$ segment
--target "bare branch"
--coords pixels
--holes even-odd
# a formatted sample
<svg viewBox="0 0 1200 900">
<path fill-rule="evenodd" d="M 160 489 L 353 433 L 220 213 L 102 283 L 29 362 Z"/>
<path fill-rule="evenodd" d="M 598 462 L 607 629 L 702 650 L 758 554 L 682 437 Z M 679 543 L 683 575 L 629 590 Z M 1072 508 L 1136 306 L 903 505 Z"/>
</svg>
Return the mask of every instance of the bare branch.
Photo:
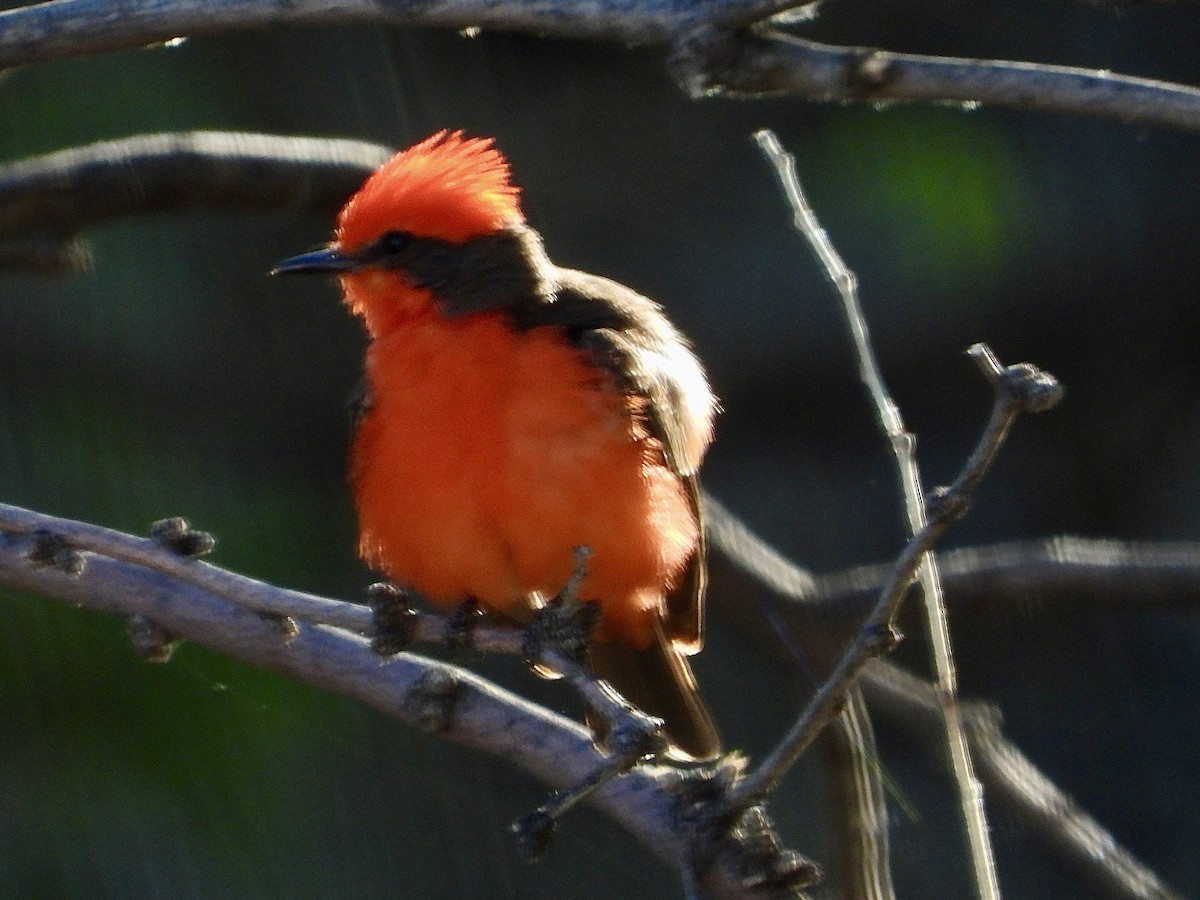
<svg viewBox="0 0 1200 900">
<path fill-rule="evenodd" d="M 84 264 L 88 255 L 74 239 L 79 232 L 101 220 L 125 215 L 195 209 L 335 211 L 374 169 L 391 155 L 391 148 L 354 140 L 302 138 L 226 132 L 188 132 L 138 136 L 79 147 L 0 166 L 0 266 L 28 267 L 50 272 L 74 271 Z"/>
<path fill-rule="evenodd" d="M 117 15 L 107 0 L 57 0 L 0 12 L 0 67 L 147 45 L 182 36 L 196 36 L 287 25 L 366 24 L 452 28 L 483 27 L 561 37 L 619 41 L 631 44 L 664 43 L 678 31 L 704 21 L 735 24 L 747 23 L 798 4 L 767 0 L 596 0 L 588 3 L 548 0 L 395 0 L 386 4 L 371 0 L 243 0 L 215 3 L 205 0 L 124 0 Z"/>
<path fill-rule="evenodd" d="M 0 584 L 104 612 L 144 617 L 169 632 L 216 651 L 359 700 L 415 726 L 438 731 L 454 741 L 489 750 L 557 786 L 585 777 L 598 760 L 586 727 L 550 713 L 459 668 L 405 653 L 383 662 L 361 636 L 327 626 L 302 624 L 293 640 L 282 640 L 276 623 L 243 608 L 212 591 L 128 561 L 85 552 L 83 569 L 75 575 L 56 565 L 33 566 L 28 559 L 36 538 L 7 532 L 0 536 Z M 423 709 L 430 681 L 454 683 L 457 693 L 452 714 L 433 728 Z M 654 792 L 661 776 L 648 771 L 633 778 L 637 790 Z M 663 828 L 646 821 L 636 826 L 648 834 Z"/>
<path fill-rule="evenodd" d="M 856 686 L 848 692 L 846 705 L 823 736 L 831 789 L 837 798 L 834 812 L 839 840 L 839 852 L 836 856 L 844 900 L 890 900 L 895 896 L 890 865 L 889 820 L 880 762 L 869 711 L 860 690 Z"/>
<path fill-rule="evenodd" d="M 92 553 L 127 562 L 197 588 L 273 620 L 294 620 L 336 627 L 370 637 L 376 630 L 376 613 L 366 606 L 338 601 L 270 585 L 180 554 L 154 538 L 140 538 L 86 523 L 55 517 L 0 503 L 0 534 L 52 540 L 53 548 L 46 563 L 54 564 L 53 553 Z M 642 713 L 576 661 L 568 659 L 552 646 L 539 647 L 536 659 L 529 660 L 562 675 L 588 706 L 609 723 L 611 732 L 649 735 L 657 731 L 656 721 Z M 518 629 L 481 626 L 473 627 L 469 636 L 472 647 L 481 651 L 521 657 L 527 656 L 529 645 Z M 444 645 L 450 641 L 446 620 L 440 616 L 412 611 L 411 642 Z"/>
<path fill-rule="evenodd" d="M 970 701 L 961 703 L 967 740 L 992 806 L 1035 825 L 1045 844 L 1074 864 L 1091 880 L 1117 898 L 1179 898 L 1154 873 L 1119 845 L 1117 839 L 1045 778 L 1016 748 L 993 728 L 990 732 L 975 725 L 981 715 L 994 724 L 994 715 L 986 705 Z M 730 570 L 752 587 L 772 629 L 779 652 L 790 661 L 797 655 L 794 646 L 845 606 L 836 607 L 810 592 L 821 582 L 768 547 L 719 502 L 706 497 L 710 547 L 716 571 Z M 1067 539 L 1039 544 L 1016 544 L 984 549 L 978 556 L 993 566 L 996 581 L 988 599 L 1003 602 L 1003 585 L 1020 563 L 1024 549 L 1041 552 L 1043 574 L 1052 584 L 1057 567 L 1085 566 L 1097 582 L 1123 572 L 1122 561 L 1133 559 L 1135 565 L 1161 565 L 1142 586 L 1146 591 L 1161 577 L 1182 590 L 1172 579 L 1176 567 L 1200 575 L 1200 548 L 1182 544 L 1166 548 L 1163 559 L 1154 559 L 1154 547 L 1135 547 L 1114 542 Z M 934 686 L 883 659 L 873 659 L 865 665 L 858 682 L 873 717 L 885 716 L 891 726 L 902 728 L 915 739 L 934 747 L 943 744 L 943 715 Z M 890 567 L 876 566 L 858 571 L 872 574 L 871 595 L 874 599 Z M 1022 761 L 1001 767 L 989 758 L 1002 750 L 1007 759 Z M 733 590 L 714 591 L 714 601 L 728 604 Z M 951 561 L 944 566 L 948 584 L 954 585 L 956 566 Z M 946 554 L 946 560 L 964 559 L 974 550 Z M 1015 576 L 1013 593 L 1020 596 L 1022 581 Z M 1049 813 L 1063 817 L 1055 825 Z M 983 569 L 985 584 L 991 570 Z"/>
<path fill-rule="evenodd" d="M 927 524 L 910 540 L 894 564 L 892 573 L 874 608 L 855 639 L 780 744 L 763 763 L 731 792 L 730 805 L 750 802 L 770 793 L 823 727 L 839 712 L 859 670 L 871 659 L 890 649 L 898 639 L 893 622 L 908 588 L 912 584 L 923 557 L 951 525 L 965 513 L 973 493 L 993 461 L 1015 418 L 1023 411 L 1046 409 L 1058 386 L 1050 376 L 1025 364 L 1005 368 L 996 385 L 997 394 L 992 415 L 981 439 L 956 481 L 931 503 Z"/>
<path fill-rule="evenodd" d="M 1078 607 L 1092 609 L 1101 604 L 1125 608 L 1177 608 L 1195 610 L 1200 600 L 1200 543 L 1141 543 L 1063 536 L 1044 540 L 962 548 L 937 554 L 949 603 L 959 608 L 1033 602 L 1051 611 L 1067 611 Z M 794 614 L 804 619 L 837 617 L 856 618 L 869 608 L 890 570 L 886 563 L 859 567 L 815 578 L 803 601 L 795 605 Z"/>
<path fill-rule="evenodd" d="M 221 596 L 127 562 L 76 550 L 85 563 L 79 576 L 70 574 L 72 559 L 67 552 L 49 553 L 42 568 L 31 567 L 27 558 L 37 538 L 8 531 L 0 534 L 0 583 L 98 610 L 145 617 L 167 630 L 214 649 L 352 697 L 426 728 L 444 725 L 444 687 L 460 683 L 457 669 L 404 653 L 386 664 L 368 650 L 366 640 L 332 628 L 302 624 L 292 642 L 282 640 L 277 622 L 228 603 Z M 997 804 L 1035 822 L 1047 843 L 1073 860 L 1116 897 L 1177 897 L 1022 757 L 1017 749 L 992 732 L 977 732 L 968 704 L 967 731 L 984 783 Z M 467 707 L 457 703 L 449 737 L 497 753 L 554 784 L 572 784 L 597 760 L 585 729 L 463 673 L 471 700 Z M 718 503 L 711 504 L 711 549 L 768 588 L 774 601 L 789 611 L 813 580 L 765 546 Z M 884 661 L 869 662 L 860 681 L 872 708 L 925 740 L 937 742 L 941 715 L 933 688 Z M 661 791 L 674 791 L 679 771 L 643 766 L 604 790 L 595 802 L 640 836 L 665 829 L 648 806 L 666 801 Z M 1068 540 L 1055 552 L 1046 544 L 1046 558 L 1070 566 L 1100 550 L 1102 561 L 1117 563 L 1131 554 L 1125 545 Z M 164 550 L 126 535 L 129 544 L 104 543 L 111 552 L 157 554 Z M 1167 567 L 1196 560 L 1193 547 L 1169 548 L 1160 562 Z M 997 548 L 999 566 L 1015 560 L 1019 545 Z M 20 526 L 59 524 L 67 520 L 31 517 L 20 521 Z M 708 888 L 723 896 L 739 896 L 725 870 L 725 888 Z M 480 717 L 458 721 L 459 711 L 478 704 Z M 216 567 L 183 559 L 182 564 L 202 571 Z M 992 746 L 1005 760 L 994 763 L 987 758 Z M 671 859 L 672 836 L 661 853 Z M 291 609 L 284 600 L 267 608 Z M 549 721 L 551 732 L 542 735 L 543 721 Z"/>
<path fill-rule="evenodd" d="M 993 803 L 1033 827 L 1046 844 L 1068 859 L 1106 896 L 1126 900 L 1181 900 L 1181 896 L 1164 884 L 1156 875 L 1120 846 L 1113 835 L 1083 810 L 1001 734 L 999 712 L 984 703 L 968 702 L 961 704 L 965 731 L 981 779 Z M 885 715 L 891 724 L 902 726 L 920 740 L 936 743 L 941 719 L 940 705 L 934 687 L 884 661 L 875 659 L 864 668 L 859 684 L 876 715 Z"/>
<path fill-rule="evenodd" d="M 716 94 L 747 97 L 791 94 L 810 99 L 830 101 L 901 101 L 982 103 L 1014 108 L 1113 119 L 1130 124 L 1156 126 L 1200 134 L 1200 89 L 1105 71 L 1013 61 L 967 59 L 899 53 L 867 47 L 831 46 L 770 30 L 732 32 L 702 29 L 678 43 L 671 63 L 677 82 L 693 96 Z"/>
<path fill-rule="evenodd" d="M 270 585 L 170 551 L 153 539 L 137 537 L 103 527 L 56 517 L 0 503 L 0 533 L 12 536 L 28 536 L 43 533 L 53 535 L 68 547 L 129 563 L 238 604 L 241 608 L 269 616 L 298 618 L 308 622 L 330 625 L 365 634 L 372 629 L 371 611 L 367 608 Z"/>
<path fill-rule="evenodd" d="M 666 44 L 673 47 L 671 67 L 678 83 L 693 96 L 715 93 L 749 96 L 789 93 L 810 99 L 943 102 L 974 102 L 1097 117 L 1195 132 L 1200 131 L 1200 91 L 1191 87 L 1098 70 L 1010 61 L 975 60 L 896 53 L 881 49 L 824 45 L 764 28 L 772 16 L 807 4 L 786 0 L 602 0 L 586 4 L 559 0 L 411 0 L 383 4 L 370 0 L 241 0 L 216 4 L 199 0 L 125 0 L 117 16 L 106 0 L 53 0 L 0 12 L 0 67 L 153 44 L 177 38 L 287 25 L 371 24 L 455 28 L 482 27 L 560 37 L 615 41 L 627 44 Z"/>
<path fill-rule="evenodd" d="M 531 703 L 459 667 L 402 652 L 383 660 L 366 637 L 341 628 L 303 620 L 305 613 L 368 631 L 372 614 L 367 608 L 277 588 L 174 553 L 158 542 L 0 504 L 0 585 L 124 617 L 135 623 L 135 648 L 150 659 L 166 660 L 171 642 L 180 637 L 227 655 L 361 701 L 418 728 L 501 757 L 557 788 L 584 785 L 587 797 L 712 897 L 747 898 L 791 897 L 812 879 L 812 863 L 781 846 L 761 809 L 730 818 L 719 799 L 742 772 L 743 760 L 734 753 L 710 767 L 686 769 L 641 764 L 631 768 L 645 753 L 631 743 L 601 757 L 588 728 Z M 642 715 L 572 662 L 549 650 L 539 659 L 565 673 L 590 703 L 623 727 L 645 731 Z M 484 643 L 507 652 L 522 652 L 521 633 L 511 629 L 479 629 Z M 445 643 L 445 622 L 425 615 L 416 632 Z M 547 805 L 570 806 L 578 792 L 569 793 Z M 280 630 L 280 618 L 290 620 L 289 629 Z"/>
<path fill-rule="evenodd" d="M 842 300 L 844 315 L 851 334 L 862 380 L 868 388 L 883 434 L 893 451 L 910 535 L 915 535 L 926 526 L 925 492 L 915 451 L 915 437 L 907 430 L 898 407 L 887 388 L 877 360 L 866 319 L 859 301 L 856 276 L 842 259 L 808 203 L 797 174 L 793 157 L 784 150 L 774 133 L 766 129 L 754 135 L 761 149 L 775 168 L 783 190 L 793 210 L 795 228 L 806 238 Z M 997 900 L 999 888 L 984 807 L 957 711 L 957 678 L 936 557 L 928 552 L 921 558 L 918 573 L 939 694 L 943 710 L 947 740 L 963 823 L 967 834 L 977 889 L 981 900 Z M 981 344 L 971 349 L 989 364 L 984 373 L 995 384 L 1000 377 L 998 361 Z"/>
</svg>

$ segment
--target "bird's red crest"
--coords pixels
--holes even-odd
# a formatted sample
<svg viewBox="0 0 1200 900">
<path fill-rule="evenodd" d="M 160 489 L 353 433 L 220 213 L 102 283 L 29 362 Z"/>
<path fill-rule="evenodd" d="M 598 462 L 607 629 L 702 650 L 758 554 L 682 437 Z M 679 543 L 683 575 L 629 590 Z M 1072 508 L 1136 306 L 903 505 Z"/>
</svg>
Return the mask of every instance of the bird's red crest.
<svg viewBox="0 0 1200 900">
<path fill-rule="evenodd" d="M 345 206 L 338 219 L 336 241 L 343 249 L 353 249 L 392 230 L 459 243 L 494 231 L 511 222 L 521 220 L 517 188 L 511 184 L 509 164 L 488 138 L 464 138 L 463 133 L 442 131 L 394 156 L 371 176 Z"/>
</svg>

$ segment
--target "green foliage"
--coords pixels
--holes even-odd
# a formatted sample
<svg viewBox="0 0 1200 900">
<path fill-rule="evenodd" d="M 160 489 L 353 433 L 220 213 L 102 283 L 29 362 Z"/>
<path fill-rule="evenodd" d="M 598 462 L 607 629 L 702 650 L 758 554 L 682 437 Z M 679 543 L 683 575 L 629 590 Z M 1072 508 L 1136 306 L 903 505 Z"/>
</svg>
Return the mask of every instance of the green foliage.
<svg viewBox="0 0 1200 900">
<path fill-rule="evenodd" d="M 930 109 L 906 107 L 884 111 L 857 108 L 843 110 L 827 127 L 806 157 L 820 156 L 824 164 L 821 176 L 825 193 L 836 196 L 844 207 L 861 217 L 859 238 L 874 239 L 898 274 L 915 283 L 936 283 L 946 290 L 969 287 L 975 292 L 1001 272 L 1032 205 L 1025 181 L 1001 132 L 989 121 L 958 109 Z"/>
</svg>

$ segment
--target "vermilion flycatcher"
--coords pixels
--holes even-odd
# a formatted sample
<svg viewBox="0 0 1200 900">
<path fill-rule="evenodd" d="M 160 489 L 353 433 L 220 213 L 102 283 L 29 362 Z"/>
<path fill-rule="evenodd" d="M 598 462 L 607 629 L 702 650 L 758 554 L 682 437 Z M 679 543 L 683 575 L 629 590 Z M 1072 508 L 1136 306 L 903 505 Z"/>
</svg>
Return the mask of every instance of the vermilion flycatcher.
<svg viewBox="0 0 1200 900">
<path fill-rule="evenodd" d="M 657 304 L 616 282 L 552 264 L 537 233 L 525 224 L 507 162 L 488 140 L 442 132 L 398 154 L 372 175 L 340 212 L 334 241 L 327 248 L 283 261 L 274 272 L 337 273 L 348 307 L 363 319 L 370 339 L 365 359 L 366 396 L 352 451 L 350 475 L 358 511 L 361 557 L 396 582 L 446 609 L 472 599 L 501 619 L 527 623 L 535 609 L 566 586 L 575 565 L 574 548 L 592 550 L 578 597 L 600 602 L 602 611 L 588 658 L 595 672 L 646 712 L 664 719 L 675 756 L 709 760 L 720 751 L 718 734 L 699 695 L 686 657 L 700 650 L 706 575 L 697 469 L 710 439 L 715 403 L 701 367 Z"/>
</svg>

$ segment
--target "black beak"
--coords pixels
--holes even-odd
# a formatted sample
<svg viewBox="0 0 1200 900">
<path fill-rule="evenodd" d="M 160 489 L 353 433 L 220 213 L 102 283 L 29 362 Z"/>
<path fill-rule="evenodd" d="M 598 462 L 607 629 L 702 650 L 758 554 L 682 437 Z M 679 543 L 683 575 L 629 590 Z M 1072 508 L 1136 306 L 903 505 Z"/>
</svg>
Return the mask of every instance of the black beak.
<svg viewBox="0 0 1200 900">
<path fill-rule="evenodd" d="M 360 267 L 360 263 L 355 259 L 333 248 L 326 248 L 285 259 L 274 266 L 270 272 L 271 276 L 283 273 L 292 274 L 335 273 L 353 271 Z"/>
</svg>

